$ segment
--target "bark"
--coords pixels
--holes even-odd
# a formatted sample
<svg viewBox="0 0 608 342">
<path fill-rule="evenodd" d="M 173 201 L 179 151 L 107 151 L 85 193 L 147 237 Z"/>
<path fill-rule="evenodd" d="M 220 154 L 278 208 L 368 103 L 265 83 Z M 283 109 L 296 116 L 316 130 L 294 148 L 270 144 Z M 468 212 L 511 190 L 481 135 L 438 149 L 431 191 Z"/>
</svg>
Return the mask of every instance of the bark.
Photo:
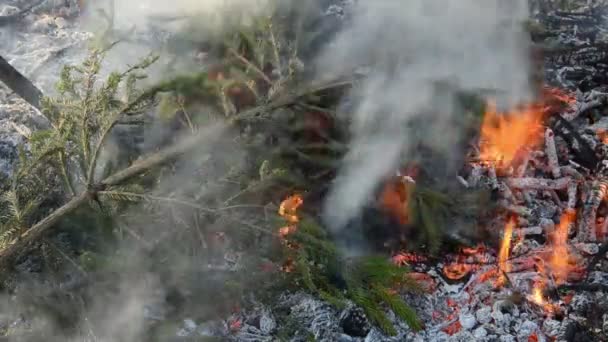
<svg viewBox="0 0 608 342">
<path fill-rule="evenodd" d="M 40 109 L 40 101 L 43 95 L 41 91 L 28 79 L 17 70 L 0 55 L 0 80 L 9 87 L 9 88 L 35 108 Z"/>
</svg>

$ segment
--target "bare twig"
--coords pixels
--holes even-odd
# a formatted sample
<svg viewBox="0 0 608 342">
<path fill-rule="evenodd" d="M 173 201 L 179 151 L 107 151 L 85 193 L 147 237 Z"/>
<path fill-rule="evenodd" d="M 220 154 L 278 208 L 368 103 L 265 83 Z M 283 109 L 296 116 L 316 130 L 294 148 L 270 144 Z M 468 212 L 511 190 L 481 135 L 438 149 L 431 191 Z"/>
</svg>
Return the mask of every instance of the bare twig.
<svg viewBox="0 0 608 342">
<path fill-rule="evenodd" d="M 228 51 L 232 54 L 240 61 L 245 65 L 250 68 L 254 71 L 267 83 L 272 86 L 273 84 L 272 80 L 263 72 L 256 66 L 246 58 L 241 55 L 233 49 L 231 47 Z"/>
</svg>

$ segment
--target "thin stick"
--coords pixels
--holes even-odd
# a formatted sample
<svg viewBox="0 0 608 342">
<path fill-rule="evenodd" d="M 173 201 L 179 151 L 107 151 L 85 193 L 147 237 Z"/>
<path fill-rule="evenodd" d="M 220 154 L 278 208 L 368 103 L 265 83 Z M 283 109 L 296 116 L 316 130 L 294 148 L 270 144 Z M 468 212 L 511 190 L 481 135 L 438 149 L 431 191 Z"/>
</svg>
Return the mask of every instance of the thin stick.
<svg viewBox="0 0 608 342">
<path fill-rule="evenodd" d="M 553 131 L 548 127 L 545 132 L 545 149 L 548 161 L 548 165 L 551 170 L 552 174 L 554 178 L 560 178 L 561 175 L 557 153 Z"/>
</svg>

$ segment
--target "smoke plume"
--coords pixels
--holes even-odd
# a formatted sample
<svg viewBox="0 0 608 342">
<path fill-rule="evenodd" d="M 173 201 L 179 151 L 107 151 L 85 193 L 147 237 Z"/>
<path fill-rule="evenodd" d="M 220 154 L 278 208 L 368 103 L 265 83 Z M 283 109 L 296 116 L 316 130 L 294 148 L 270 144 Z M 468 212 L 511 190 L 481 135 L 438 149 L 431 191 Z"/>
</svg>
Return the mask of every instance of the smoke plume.
<svg viewBox="0 0 608 342">
<path fill-rule="evenodd" d="M 463 90 L 491 89 L 496 92 L 499 105 L 508 106 L 528 100 L 531 95 L 529 76 L 529 54 L 523 24 L 528 15 L 527 0 L 504 1 L 498 0 L 462 0 L 454 1 L 432 0 L 377 0 L 358 2 L 354 5 L 352 19 L 317 61 L 321 77 L 330 77 L 360 67 L 365 67 L 370 71 L 361 85 L 354 90 L 350 100 L 355 103 L 354 111 L 348 119 L 352 125 L 353 139 L 350 152 L 327 200 L 324 216 L 337 234 L 359 212 L 383 177 L 395 171 L 420 129 L 424 127 L 422 140 L 433 146 L 449 149 L 460 133 L 448 123 L 459 119 L 453 116 L 452 93 L 437 94 L 436 85 L 440 82 L 449 84 L 451 88 Z M 418 121 L 413 130 L 411 123 Z"/>
</svg>

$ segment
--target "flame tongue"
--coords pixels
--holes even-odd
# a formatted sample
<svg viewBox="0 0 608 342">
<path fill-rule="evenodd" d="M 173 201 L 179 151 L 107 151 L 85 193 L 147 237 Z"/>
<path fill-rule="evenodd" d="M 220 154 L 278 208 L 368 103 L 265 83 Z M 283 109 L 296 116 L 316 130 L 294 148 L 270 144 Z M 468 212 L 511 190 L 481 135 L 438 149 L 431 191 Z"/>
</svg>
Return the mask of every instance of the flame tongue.
<svg viewBox="0 0 608 342">
<path fill-rule="evenodd" d="M 414 172 L 407 169 L 405 174 L 401 174 L 396 178 L 386 183 L 380 196 L 380 203 L 382 208 L 398 220 L 400 224 L 405 225 L 410 222 L 410 210 L 409 205 L 411 198 L 411 194 L 415 185 L 414 181 L 410 174 Z"/>
<path fill-rule="evenodd" d="M 556 285 L 560 285 L 567 281 L 568 275 L 573 268 L 570 264 L 570 257 L 567 240 L 568 240 L 568 231 L 570 224 L 574 222 L 576 213 L 572 210 L 567 210 L 562 216 L 559 224 L 553 234 L 552 239 L 552 246 L 553 252 L 549 263 Z"/>
<path fill-rule="evenodd" d="M 498 166 L 505 167 L 511 164 L 522 147 L 533 147 L 539 144 L 542 140 L 541 129 L 541 123 L 544 115 L 542 110 L 536 106 L 528 106 L 520 110 L 509 113 L 499 113 L 493 103 L 489 103 L 484 118 L 481 129 L 480 146 L 480 160 L 497 164 Z"/>
<path fill-rule="evenodd" d="M 297 209 L 303 204 L 303 198 L 299 195 L 292 195 L 283 201 L 280 205 L 278 213 L 287 221 L 291 223 L 296 223 L 300 220 L 296 213 Z"/>
<path fill-rule="evenodd" d="M 499 269 L 501 272 L 499 276 L 498 283 L 500 286 L 506 282 L 505 273 L 510 272 L 510 264 L 508 263 L 511 241 L 513 233 L 513 229 L 515 225 L 514 219 L 510 219 L 505 227 L 504 234 L 499 253 Z"/>
</svg>

